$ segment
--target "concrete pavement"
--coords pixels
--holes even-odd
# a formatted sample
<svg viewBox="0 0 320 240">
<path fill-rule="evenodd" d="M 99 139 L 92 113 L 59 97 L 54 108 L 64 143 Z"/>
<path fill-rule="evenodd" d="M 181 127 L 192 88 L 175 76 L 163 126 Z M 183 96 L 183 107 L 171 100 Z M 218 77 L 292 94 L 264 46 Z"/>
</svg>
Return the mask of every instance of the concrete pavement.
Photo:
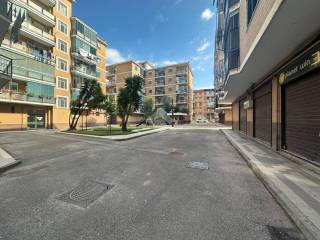
<svg viewBox="0 0 320 240">
<path fill-rule="evenodd" d="M 40 132 L 9 133 L 0 135 L 0 146 L 7 150 L 17 159 L 22 160 L 22 165 L 0 176 L 0 239 L 20 240 L 73 239 L 81 240 L 132 239 L 142 240 L 147 239 L 202 240 L 215 239 L 220 240 L 227 239 L 265 240 L 284 239 L 297 240 L 304 239 L 299 231 L 253 173 L 239 154 L 229 143 L 220 131 L 192 130 L 167 131 L 123 142 L 115 142 L 107 140 Z M 186 167 L 187 162 L 208 162 L 209 170 L 200 170 Z"/>
<path fill-rule="evenodd" d="M 264 183 L 266 186 L 292 218 L 299 227 L 309 239 L 316 240 L 320 239 L 320 176 L 316 173 L 308 169 L 304 166 L 289 160 L 240 134 L 230 130 L 224 132 L 229 140 L 244 157 L 255 172 Z"/>
</svg>

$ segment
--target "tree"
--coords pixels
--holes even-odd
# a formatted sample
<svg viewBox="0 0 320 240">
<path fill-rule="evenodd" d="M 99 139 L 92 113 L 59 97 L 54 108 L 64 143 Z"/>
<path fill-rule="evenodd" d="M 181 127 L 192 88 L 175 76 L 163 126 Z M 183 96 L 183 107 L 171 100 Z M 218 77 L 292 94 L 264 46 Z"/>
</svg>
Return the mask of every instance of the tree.
<svg viewBox="0 0 320 240">
<path fill-rule="evenodd" d="M 138 110 L 140 106 L 141 102 L 141 97 L 142 85 L 143 79 L 139 76 L 136 76 L 132 77 L 126 78 L 125 83 L 125 87 L 119 90 L 118 99 L 117 97 L 118 114 L 121 119 L 122 132 L 123 131 L 127 131 L 127 125 L 129 117 L 133 112 Z"/>
<path fill-rule="evenodd" d="M 115 114 L 116 110 L 116 106 L 113 100 L 114 99 L 106 98 L 106 99 L 102 107 L 105 111 L 106 119 L 106 128 L 108 124 L 107 121 L 109 118 L 109 128 L 111 134 L 111 119 L 114 114 Z"/>
<path fill-rule="evenodd" d="M 168 113 L 170 113 L 172 110 L 172 98 L 169 96 L 164 96 L 163 99 L 163 109 Z"/>
<path fill-rule="evenodd" d="M 78 95 L 77 99 L 71 102 L 71 108 L 69 116 L 69 130 L 76 130 L 76 127 L 78 123 L 78 121 L 81 115 L 86 111 L 91 111 L 92 109 L 96 109 L 101 108 L 101 106 L 105 98 L 105 97 L 102 92 L 100 85 L 96 80 L 88 80 L 83 83 L 83 84 L 80 90 L 79 97 Z"/>
<path fill-rule="evenodd" d="M 154 108 L 152 98 L 145 98 L 144 101 L 144 117 L 146 121 L 148 121 L 146 120 L 152 116 L 154 112 Z"/>
</svg>

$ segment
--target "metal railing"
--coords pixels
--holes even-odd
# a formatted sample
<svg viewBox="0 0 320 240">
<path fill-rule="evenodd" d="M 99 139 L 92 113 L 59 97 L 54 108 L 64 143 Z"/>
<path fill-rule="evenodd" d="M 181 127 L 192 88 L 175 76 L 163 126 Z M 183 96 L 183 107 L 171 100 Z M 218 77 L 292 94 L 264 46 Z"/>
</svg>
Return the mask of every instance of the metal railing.
<svg viewBox="0 0 320 240">
<path fill-rule="evenodd" d="M 11 77 L 12 75 L 12 59 L 6 57 L 2 55 L 0 55 L 0 74 L 1 74 Z"/>
</svg>

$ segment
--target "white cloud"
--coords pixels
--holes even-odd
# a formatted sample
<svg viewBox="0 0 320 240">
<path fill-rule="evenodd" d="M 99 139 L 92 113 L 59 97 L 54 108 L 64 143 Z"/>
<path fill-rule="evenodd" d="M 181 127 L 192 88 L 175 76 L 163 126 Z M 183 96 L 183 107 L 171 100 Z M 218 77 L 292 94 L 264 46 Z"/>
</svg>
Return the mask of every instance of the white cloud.
<svg viewBox="0 0 320 240">
<path fill-rule="evenodd" d="M 201 15 L 201 19 L 204 21 L 209 21 L 214 15 L 214 13 L 208 8 L 204 10 Z"/>
<path fill-rule="evenodd" d="M 207 61 L 212 57 L 213 59 L 213 57 L 209 55 L 204 55 L 206 56 L 195 56 L 190 59 L 193 61 Z"/>
<path fill-rule="evenodd" d="M 169 20 L 168 17 L 166 17 L 160 12 L 159 11 L 155 17 L 155 20 L 160 23 L 163 23 L 168 21 Z"/>
<path fill-rule="evenodd" d="M 166 66 L 171 65 L 177 64 L 179 62 L 170 60 L 164 60 L 166 61 L 162 61 L 162 65 Z"/>
<path fill-rule="evenodd" d="M 202 52 L 206 50 L 210 45 L 209 41 L 206 39 L 205 38 L 202 42 L 202 43 L 197 49 L 198 52 Z"/>
<path fill-rule="evenodd" d="M 108 64 L 112 64 L 121 62 L 125 61 L 125 59 L 117 49 L 109 48 L 107 50 L 107 62 Z"/>
<path fill-rule="evenodd" d="M 177 0 L 174 2 L 174 6 L 179 4 L 184 0 Z"/>
</svg>

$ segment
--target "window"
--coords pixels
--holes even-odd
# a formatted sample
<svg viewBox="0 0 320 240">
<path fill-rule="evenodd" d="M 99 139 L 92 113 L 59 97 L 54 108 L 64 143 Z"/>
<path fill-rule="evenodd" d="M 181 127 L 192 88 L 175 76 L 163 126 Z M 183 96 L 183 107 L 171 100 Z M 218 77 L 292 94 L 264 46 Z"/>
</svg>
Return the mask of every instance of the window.
<svg viewBox="0 0 320 240">
<path fill-rule="evenodd" d="M 258 0 L 247 0 L 247 24 L 249 24 L 253 16 Z"/>
<path fill-rule="evenodd" d="M 68 88 L 68 80 L 64 78 L 58 77 L 57 78 L 57 86 L 58 88 L 67 90 Z"/>
<path fill-rule="evenodd" d="M 60 31 L 65 34 L 67 35 L 68 33 L 68 29 L 67 24 L 63 23 L 62 21 L 58 20 L 58 27 L 59 31 Z"/>
<path fill-rule="evenodd" d="M 152 89 L 149 89 L 149 94 L 152 94 Z"/>
<path fill-rule="evenodd" d="M 59 70 L 68 71 L 68 66 L 67 61 L 66 61 L 62 59 L 58 58 L 57 61 L 57 63 L 58 61 L 57 66 Z"/>
<path fill-rule="evenodd" d="M 57 106 L 61 108 L 67 108 L 67 97 L 57 97 Z"/>
<path fill-rule="evenodd" d="M 152 76 L 152 71 L 149 71 L 148 74 L 150 76 Z"/>
<path fill-rule="evenodd" d="M 172 92 L 172 88 L 168 88 L 168 92 Z"/>
<path fill-rule="evenodd" d="M 60 39 L 58 39 L 58 48 L 59 50 L 64 52 L 67 53 L 68 51 L 67 43 Z"/>
<path fill-rule="evenodd" d="M 68 16 L 67 11 L 67 6 L 60 2 L 58 4 L 58 11 L 63 15 L 66 17 Z"/>
<path fill-rule="evenodd" d="M 152 86 L 152 81 L 150 79 L 148 82 L 149 86 Z"/>
<path fill-rule="evenodd" d="M 168 80 L 171 84 L 172 81 L 172 77 L 169 77 Z"/>
<path fill-rule="evenodd" d="M 14 82 L 12 82 L 11 85 L 11 90 L 17 92 L 18 92 L 18 83 Z"/>
<path fill-rule="evenodd" d="M 168 70 L 168 73 L 172 73 L 173 71 L 172 67 L 171 69 L 170 67 Z"/>
</svg>

